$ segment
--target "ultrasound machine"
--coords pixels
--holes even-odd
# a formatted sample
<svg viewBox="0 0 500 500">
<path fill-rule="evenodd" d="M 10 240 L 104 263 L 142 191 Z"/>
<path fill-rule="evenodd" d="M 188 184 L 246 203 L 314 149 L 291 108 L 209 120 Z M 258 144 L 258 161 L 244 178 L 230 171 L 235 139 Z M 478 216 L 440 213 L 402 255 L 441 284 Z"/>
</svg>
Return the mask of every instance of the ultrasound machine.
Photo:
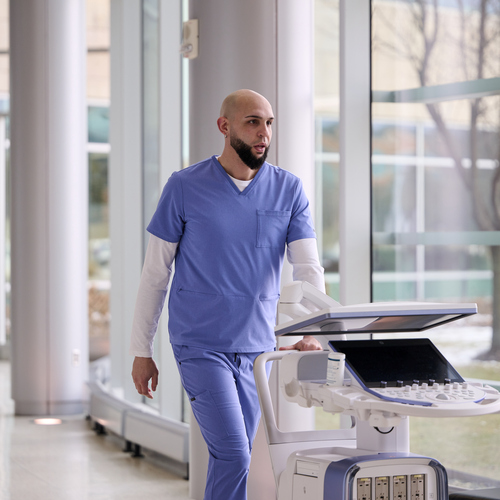
<svg viewBox="0 0 500 500">
<path fill-rule="evenodd" d="M 442 304 L 406 302 L 375 303 L 342 306 L 306 282 L 294 282 L 283 289 L 278 308 L 281 320 L 275 330 L 276 336 L 310 334 L 328 341 L 328 348 L 323 351 L 278 351 L 261 355 L 256 361 L 254 369 L 266 434 L 279 500 L 448 500 L 448 481 L 446 469 L 435 459 L 410 453 L 409 434 L 409 417 L 459 417 L 483 415 L 500 411 L 500 393 L 490 386 L 465 381 L 428 338 L 371 339 L 369 334 L 418 333 L 477 313 L 477 304 Z M 265 368 L 270 361 L 278 361 L 278 374 L 280 390 L 285 399 L 306 408 L 317 406 L 328 412 L 342 414 L 344 421 L 353 422 L 349 429 L 284 432 L 278 428 Z M 365 334 L 361 340 L 346 339 L 346 334 Z"/>
</svg>

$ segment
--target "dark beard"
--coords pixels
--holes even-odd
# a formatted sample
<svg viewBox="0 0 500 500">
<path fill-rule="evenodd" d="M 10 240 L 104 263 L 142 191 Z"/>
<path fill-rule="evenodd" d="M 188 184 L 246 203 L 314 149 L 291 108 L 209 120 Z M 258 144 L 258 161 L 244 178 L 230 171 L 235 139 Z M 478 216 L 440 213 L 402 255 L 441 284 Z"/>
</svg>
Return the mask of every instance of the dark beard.
<svg viewBox="0 0 500 500">
<path fill-rule="evenodd" d="M 250 169 L 255 170 L 259 169 L 263 164 L 267 157 L 269 147 L 266 147 L 264 152 L 261 157 L 256 157 L 252 152 L 251 146 L 250 146 L 237 137 L 231 136 L 230 140 L 230 144 L 237 153 L 240 158 Z"/>
</svg>

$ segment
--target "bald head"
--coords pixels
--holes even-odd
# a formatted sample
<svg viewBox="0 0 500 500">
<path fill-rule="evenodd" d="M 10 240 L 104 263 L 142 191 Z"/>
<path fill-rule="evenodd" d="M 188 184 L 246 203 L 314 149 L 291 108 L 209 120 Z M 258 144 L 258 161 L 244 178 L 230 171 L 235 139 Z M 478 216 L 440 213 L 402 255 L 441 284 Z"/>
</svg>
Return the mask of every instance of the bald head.
<svg viewBox="0 0 500 500">
<path fill-rule="evenodd" d="M 229 94 L 223 101 L 220 112 L 220 116 L 232 120 L 238 110 L 249 105 L 256 104 L 267 104 L 267 106 L 271 107 L 267 99 L 257 92 L 247 89 L 242 89 Z"/>
<path fill-rule="evenodd" d="M 243 179 L 251 172 L 260 168 L 265 161 L 272 138 L 272 126 L 274 119 L 272 107 L 268 100 L 256 92 L 247 89 L 243 89 L 232 93 L 225 98 L 221 107 L 220 116 L 217 120 L 219 131 L 223 134 L 225 139 L 223 152 L 219 158 L 219 161 L 231 176 Z M 237 173 L 241 177 L 236 177 L 233 173 Z"/>
</svg>

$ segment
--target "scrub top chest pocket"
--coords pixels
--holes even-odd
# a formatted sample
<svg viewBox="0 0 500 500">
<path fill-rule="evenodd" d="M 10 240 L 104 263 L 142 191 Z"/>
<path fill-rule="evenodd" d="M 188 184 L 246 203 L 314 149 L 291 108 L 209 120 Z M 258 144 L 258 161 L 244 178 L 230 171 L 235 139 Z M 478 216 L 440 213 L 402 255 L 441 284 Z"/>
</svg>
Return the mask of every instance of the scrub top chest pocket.
<svg viewBox="0 0 500 500">
<path fill-rule="evenodd" d="M 261 248 L 284 248 L 286 240 L 288 227 L 291 215 L 291 211 L 283 211 L 257 210 L 257 236 L 256 247 Z"/>
</svg>

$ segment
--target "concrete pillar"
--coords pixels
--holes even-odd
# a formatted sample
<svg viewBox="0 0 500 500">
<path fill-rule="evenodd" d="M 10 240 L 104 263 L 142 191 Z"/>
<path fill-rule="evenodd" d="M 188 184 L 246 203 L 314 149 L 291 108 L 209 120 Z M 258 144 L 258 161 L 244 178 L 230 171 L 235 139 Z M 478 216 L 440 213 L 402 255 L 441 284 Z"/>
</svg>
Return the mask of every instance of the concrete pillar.
<svg viewBox="0 0 500 500">
<path fill-rule="evenodd" d="M 87 274 L 88 172 L 86 153 L 85 0 L 10 0 L 12 217 L 12 394 L 18 415 L 61 415 L 83 412 L 86 395 L 85 382 L 88 372 Z"/>
<path fill-rule="evenodd" d="M 214 154 L 221 154 L 224 141 L 216 125 L 222 100 L 230 93 L 240 88 L 249 88 L 262 94 L 270 101 L 276 116 L 273 139 L 267 160 L 301 177 L 310 201 L 314 196 L 314 125 L 313 102 L 313 2 L 309 0 L 254 0 L 250 2 L 226 0 L 212 0 L 208 2 L 191 0 L 189 18 L 199 20 L 199 56 L 189 62 L 189 122 L 190 164 L 194 163 Z M 250 500 L 275 497 L 274 480 L 264 435 L 260 430 L 254 447 L 249 479 L 248 494 Z M 206 448 L 193 418 L 190 448 L 190 494 L 193 499 L 203 498 L 206 466 Z M 278 425 L 287 429 L 309 428 L 313 425 L 314 413 L 290 405 L 280 410 L 285 401 L 277 400 Z M 290 281 L 290 269 L 284 271 L 282 282 Z"/>
</svg>

